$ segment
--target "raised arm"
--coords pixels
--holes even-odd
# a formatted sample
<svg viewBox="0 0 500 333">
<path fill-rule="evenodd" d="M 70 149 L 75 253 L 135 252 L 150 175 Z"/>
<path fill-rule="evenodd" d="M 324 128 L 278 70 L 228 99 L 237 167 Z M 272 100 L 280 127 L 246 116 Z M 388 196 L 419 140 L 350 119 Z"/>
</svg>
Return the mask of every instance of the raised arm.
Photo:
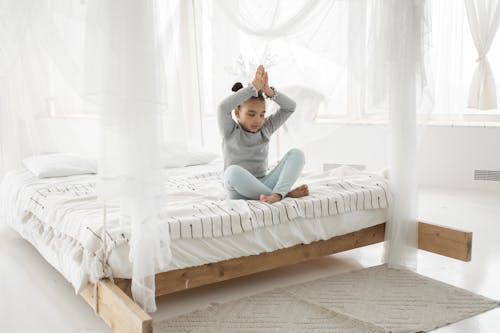
<svg viewBox="0 0 500 333">
<path fill-rule="evenodd" d="M 266 71 L 264 75 L 264 80 L 263 91 L 265 95 L 269 97 L 280 106 L 277 112 L 266 119 L 265 123 L 262 129 L 263 133 L 269 137 L 273 133 L 288 119 L 295 110 L 297 104 L 291 98 L 282 93 L 278 93 L 274 88 L 269 86 L 269 79 L 268 74 Z"/>
<path fill-rule="evenodd" d="M 285 123 L 285 122 L 292 114 L 296 108 L 296 102 L 292 99 L 284 94 L 276 91 L 272 87 L 271 89 L 273 90 L 271 99 L 279 105 L 279 108 L 277 112 L 267 118 L 264 125 L 262 129 L 266 135 L 270 136 L 274 132 Z"/>
</svg>

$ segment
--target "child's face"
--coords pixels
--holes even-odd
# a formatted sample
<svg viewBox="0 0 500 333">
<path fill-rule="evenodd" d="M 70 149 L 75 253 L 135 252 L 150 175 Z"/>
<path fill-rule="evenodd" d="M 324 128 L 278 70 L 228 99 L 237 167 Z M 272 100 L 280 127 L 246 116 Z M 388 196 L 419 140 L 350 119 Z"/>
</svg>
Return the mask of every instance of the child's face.
<svg viewBox="0 0 500 333">
<path fill-rule="evenodd" d="M 250 99 L 241 105 L 240 109 L 236 109 L 235 114 L 239 122 L 244 129 L 251 132 L 256 132 L 260 130 L 264 123 L 265 119 L 265 101 L 258 99 Z"/>
</svg>

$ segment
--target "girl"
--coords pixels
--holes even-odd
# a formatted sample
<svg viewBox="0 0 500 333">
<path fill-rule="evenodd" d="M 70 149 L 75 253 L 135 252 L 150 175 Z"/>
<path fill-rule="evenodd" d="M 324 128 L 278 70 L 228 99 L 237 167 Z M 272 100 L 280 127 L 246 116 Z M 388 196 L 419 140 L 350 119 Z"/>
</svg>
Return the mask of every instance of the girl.
<svg viewBox="0 0 500 333">
<path fill-rule="evenodd" d="M 224 157 L 224 186 L 231 199 L 259 199 L 270 204 L 278 201 L 287 196 L 295 198 L 310 195 L 306 184 L 289 191 L 299 176 L 304 165 L 304 153 L 297 149 L 291 149 L 273 170 L 266 174 L 268 166 L 268 147 L 271 135 L 283 124 L 294 111 L 296 105 L 294 101 L 282 93 L 269 86 L 267 73 L 261 64 L 257 69 L 252 84 L 244 88 L 241 83 L 236 83 L 232 89 L 235 93 L 226 98 L 220 103 L 218 113 L 218 121 L 219 129 L 223 138 L 222 145 Z M 262 93 L 276 102 L 281 107 L 276 113 L 265 119 L 265 101 Z M 234 122 L 231 115 L 233 108 L 238 122 Z"/>
</svg>

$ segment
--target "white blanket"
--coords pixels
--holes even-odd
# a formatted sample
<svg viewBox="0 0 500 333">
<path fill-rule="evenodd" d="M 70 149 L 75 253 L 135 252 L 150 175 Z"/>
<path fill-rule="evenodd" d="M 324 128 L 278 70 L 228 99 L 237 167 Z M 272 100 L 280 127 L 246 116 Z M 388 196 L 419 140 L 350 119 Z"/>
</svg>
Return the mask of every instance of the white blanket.
<svg viewBox="0 0 500 333">
<path fill-rule="evenodd" d="M 377 210 L 388 207 L 390 198 L 386 180 L 378 175 L 344 167 L 325 172 L 315 171 L 304 172 L 297 184 L 307 183 L 312 195 L 298 199 L 286 198 L 280 202 L 271 205 L 252 200 L 227 200 L 222 184 L 220 163 L 212 165 L 165 170 L 165 185 L 166 195 L 163 207 L 161 229 L 165 234 L 168 230 L 173 240 L 202 239 L 211 240 L 255 231 L 262 228 L 286 224 L 296 220 L 304 221 L 368 210 Z M 65 249 L 66 257 L 57 256 L 52 259 L 45 255 L 46 259 L 59 269 L 78 289 L 88 273 L 96 279 L 103 273 L 102 206 L 97 200 L 95 190 L 96 175 L 88 175 L 43 179 L 35 178 L 27 169 L 9 173 L 4 179 L 1 188 L 1 208 L 6 221 L 33 243 L 56 252 Z M 119 206 L 114 202 L 107 202 L 108 218 L 106 236 L 110 252 L 128 242 L 129 227 L 120 220 Z M 61 269 L 61 260 L 74 262 L 79 269 Z"/>
</svg>

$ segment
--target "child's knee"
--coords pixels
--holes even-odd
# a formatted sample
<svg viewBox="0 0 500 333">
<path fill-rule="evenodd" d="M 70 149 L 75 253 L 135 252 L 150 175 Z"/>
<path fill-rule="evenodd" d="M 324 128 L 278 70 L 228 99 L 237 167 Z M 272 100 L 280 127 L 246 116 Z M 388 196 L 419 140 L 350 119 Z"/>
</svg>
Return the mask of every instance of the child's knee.
<svg viewBox="0 0 500 333">
<path fill-rule="evenodd" d="M 299 149 L 295 148 L 293 148 L 288 151 L 289 156 L 294 158 L 296 160 L 302 162 L 303 165 L 305 162 L 305 155 L 303 151 Z"/>
<path fill-rule="evenodd" d="M 245 170 L 241 167 L 237 165 L 229 165 L 224 172 L 224 183 L 226 186 L 230 184 L 232 180 L 236 179 L 241 176 L 244 171 Z"/>
<path fill-rule="evenodd" d="M 247 171 L 240 166 L 236 165 L 229 165 L 224 172 L 224 187 L 228 195 L 229 199 L 248 199 L 239 193 L 238 188 L 241 187 L 241 183 L 238 184 L 237 180 L 242 178 Z"/>
</svg>

